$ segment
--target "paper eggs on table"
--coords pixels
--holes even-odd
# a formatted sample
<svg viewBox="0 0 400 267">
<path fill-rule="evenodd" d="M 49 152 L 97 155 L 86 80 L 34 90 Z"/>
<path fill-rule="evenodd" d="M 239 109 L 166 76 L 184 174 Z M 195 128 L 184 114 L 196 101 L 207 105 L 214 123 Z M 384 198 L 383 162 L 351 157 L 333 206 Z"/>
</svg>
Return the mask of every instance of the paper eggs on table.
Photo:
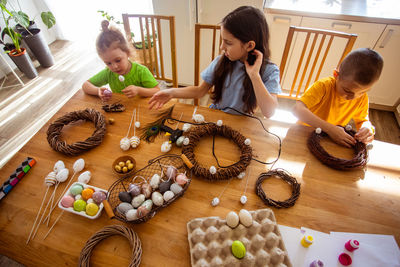
<svg viewBox="0 0 400 267">
<path fill-rule="evenodd" d="M 161 152 L 165 153 L 170 151 L 172 147 L 172 144 L 168 141 L 166 141 L 162 143 L 161 148 Z"/>
<path fill-rule="evenodd" d="M 121 139 L 120 142 L 120 148 L 125 151 L 126 151 L 130 148 L 131 144 L 129 138 L 125 137 Z"/>
<path fill-rule="evenodd" d="M 176 140 L 175 144 L 179 147 L 183 145 L 183 142 L 185 138 L 185 136 L 181 136 Z"/>
<path fill-rule="evenodd" d="M 83 170 L 85 166 L 85 162 L 84 159 L 80 158 L 81 159 L 76 160 L 74 164 L 73 165 L 73 169 L 75 173 L 79 172 Z"/>
<path fill-rule="evenodd" d="M 56 174 L 60 171 L 65 168 L 65 165 L 63 161 L 59 160 L 55 163 L 55 164 L 53 169 Z"/>
<path fill-rule="evenodd" d="M 61 170 L 56 174 L 56 177 L 57 181 L 61 183 L 62 182 L 66 181 L 68 179 L 69 171 L 69 170 L 65 168 Z"/>
<path fill-rule="evenodd" d="M 82 173 L 81 173 L 78 178 L 78 182 L 86 184 L 88 184 L 89 180 L 90 182 L 91 177 L 91 173 L 90 171 L 86 171 Z"/>
<path fill-rule="evenodd" d="M 227 225 L 232 228 L 235 228 L 239 223 L 239 217 L 236 212 L 232 211 L 231 211 L 227 214 L 226 219 Z"/>
<path fill-rule="evenodd" d="M 251 226 L 253 224 L 253 220 L 251 215 L 249 211 L 245 209 L 241 209 L 239 213 L 239 217 L 240 223 L 247 227 Z"/>
</svg>

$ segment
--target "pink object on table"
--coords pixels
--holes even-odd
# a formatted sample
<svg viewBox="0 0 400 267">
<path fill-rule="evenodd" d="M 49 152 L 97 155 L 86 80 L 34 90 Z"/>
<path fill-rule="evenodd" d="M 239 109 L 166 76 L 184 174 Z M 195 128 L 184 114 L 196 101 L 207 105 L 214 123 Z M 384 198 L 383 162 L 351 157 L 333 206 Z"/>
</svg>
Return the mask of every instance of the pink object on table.
<svg viewBox="0 0 400 267">
<path fill-rule="evenodd" d="M 346 253 L 341 253 L 338 258 L 339 262 L 344 266 L 348 266 L 348 265 L 352 264 L 352 259 L 350 255 Z"/>
<path fill-rule="evenodd" d="M 310 265 L 310 267 L 323 267 L 324 265 L 322 261 L 318 260 L 314 260 Z"/>
<path fill-rule="evenodd" d="M 359 248 L 359 242 L 356 240 L 350 239 L 352 240 L 348 240 L 345 244 L 345 248 L 350 252 L 354 252 L 353 251 Z"/>
<path fill-rule="evenodd" d="M 112 95 L 112 91 L 108 89 L 107 89 L 103 91 L 103 94 L 106 96 L 111 96 Z"/>
<path fill-rule="evenodd" d="M 68 195 L 66 196 L 64 196 L 61 201 L 61 205 L 66 208 L 72 207 L 75 200 L 72 196 Z"/>
</svg>

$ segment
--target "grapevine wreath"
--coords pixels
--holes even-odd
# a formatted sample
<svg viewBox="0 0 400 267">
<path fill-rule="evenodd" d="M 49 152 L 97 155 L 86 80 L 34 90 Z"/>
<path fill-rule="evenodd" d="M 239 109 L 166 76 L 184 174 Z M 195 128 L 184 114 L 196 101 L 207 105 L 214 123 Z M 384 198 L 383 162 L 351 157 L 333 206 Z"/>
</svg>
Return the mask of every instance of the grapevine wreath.
<svg viewBox="0 0 400 267">
<path fill-rule="evenodd" d="M 95 147 L 101 144 L 102 141 L 106 132 L 106 125 L 104 116 L 99 112 L 93 109 L 86 109 L 68 113 L 65 115 L 59 118 L 53 123 L 49 127 L 47 131 L 47 139 L 51 147 L 55 150 L 62 153 L 70 156 L 74 156 L 78 155 Z M 96 129 L 91 136 L 84 141 L 80 141 L 72 144 L 68 144 L 63 140 L 61 138 L 61 131 L 64 126 L 80 120 L 89 121 L 93 122 Z"/>
</svg>

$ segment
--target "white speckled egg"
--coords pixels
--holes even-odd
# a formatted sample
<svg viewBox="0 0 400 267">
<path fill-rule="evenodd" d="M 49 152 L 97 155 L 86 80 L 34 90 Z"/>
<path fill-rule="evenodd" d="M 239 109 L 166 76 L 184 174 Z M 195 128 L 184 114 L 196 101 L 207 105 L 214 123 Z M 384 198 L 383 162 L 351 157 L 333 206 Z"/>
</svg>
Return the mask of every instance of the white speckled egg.
<svg viewBox="0 0 400 267">
<path fill-rule="evenodd" d="M 251 216 L 250 212 L 245 209 L 241 209 L 239 213 L 239 215 L 240 223 L 247 227 L 251 226 L 253 222 L 252 216 Z"/>
<path fill-rule="evenodd" d="M 222 120 L 218 120 L 216 124 L 218 125 L 216 126 L 222 126 L 223 125 L 223 121 Z"/>
<path fill-rule="evenodd" d="M 65 168 L 65 165 L 63 161 L 60 160 L 56 162 L 53 169 L 56 174 L 61 170 Z"/>
<path fill-rule="evenodd" d="M 321 128 L 316 128 L 315 131 L 317 134 L 321 134 L 322 131 Z"/>
<path fill-rule="evenodd" d="M 127 151 L 130 147 L 131 146 L 129 138 L 125 137 L 121 139 L 120 142 L 120 148 L 125 151 Z"/>
<path fill-rule="evenodd" d="M 183 123 L 182 129 L 185 133 L 186 132 L 191 128 L 191 124 L 187 123 L 185 123 L 184 125 Z"/>
<path fill-rule="evenodd" d="M 145 200 L 145 195 L 141 194 L 133 198 L 132 202 L 131 203 L 134 208 L 136 208 L 140 206 Z"/>
<path fill-rule="evenodd" d="M 173 198 L 174 197 L 174 193 L 171 191 L 166 191 L 163 196 L 164 200 L 167 202 Z"/>
<path fill-rule="evenodd" d="M 236 212 L 232 211 L 231 211 L 227 214 L 226 219 L 227 225 L 232 228 L 235 228 L 239 223 L 239 217 Z"/>
<path fill-rule="evenodd" d="M 125 214 L 125 216 L 128 221 L 132 221 L 137 219 L 138 217 L 137 210 L 135 209 L 130 209 L 132 210 L 128 210 Z"/>
<path fill-rule="evenodd" d="M 91 173 L 90 171 L 86 171 L 82 173 L 78 178 L 78 182 L 86 184 L 90 181 L 91 177 Z"/>
<path fill-rule="evenodd" d="M 154 204 L 154 205 L 159 206 L 161 206 L 164 202 L 163 195 L 160 193 L 156 191 L 152 193 L 152 200 Z"/>
<path fill-rule="evenodd" d="M 179 194 L 183 189 L 179 184 L 175 183 L 170 186 L 170 190 L 175 194 Z"/>
<path fill-rule="evenodd" d="M 141 124 L 139 121 L 137 121 L 134 123 L 136 128 L 140 128 Z"/>
<path fill-rule="evenodd" d="M 188 145 L 190 143 L 190 139 L 187 137 L 185 137 L 183 141 L 183 145 Z"/>
<path fill-rule="evenodd" d="M 241 204 L 243 204 L 244 205 L 247 201 L 247 197 L 244 195 L 242 195 L 240 199 Z"/>
<path fill-rule="evenodd" d="M 245 176 L 245 172 L 243 172 L 239 173 L 240 174 L 236 177 L 239 179 L 243 179 Z"/>
<path fill-rule="evenodd" d="M 168 141 L 166 141 L 162 143 L 161 148 L 161 152 L 165 153 L 170 151 L 172 147 L 172 144 Z"/>
<path fill-rule="evenodd" d="M 68 177 L 69 173 L 69 170 L 65 168 L 61 170 L 57 173 L 56 177 L 57 181 L 61 183 L 62 182 L 66 181 Z"/>
<path fill-rule="evenodd" d="M 81 159 L 76 160 L 74 164 L 73 163 L 73 168 L 74 172 L 79 172 L 83 170 L 85 166 L 85 162 L 84 159 L 80 158 Z"/>
<path fill-rule="evenodd" d="M 215 166 L 211 166 L 209 170 L 211 174 L 216 174 L 217 171 Z"/>
<path fill-rule="evenodd" d="M 125 215 L 127 211 L 133 209 L 133 206 L 129 203 L 124 202 L 120 203 L 117 207 L 117 211 L 123 215 Z"/>
<path fill-rule="evenodd" d="M 150 181 L 150 185 L 153 189 L 157 189 L 158 188 L 161 181 L 161 178 L 159 174 L 154 174 L 151 179 Z"/>
<path fill-rule="evenodd" d="M 245 145 L 250 145 L 251 144 L 251 140 L 248 138 L 246 138 L 244 142 Z"/>
<path fill-rule="evenodd" d="M 177 142 L 175 142 L 178 147 L 181 147 L 185 138 L 184 136 L 180 136 L 176 141 Z"/>
<path fill-rule="evenodd" d="M 212 200 L 211 205 L 213 206 L 217 206 L 218 205 L 220 201 L 218 197 L 216 197 Z"/>
<path fill-rule="evenodd" d="M 130 139 L 130 146 L 131 144 L 132 148 L 135 148 L 139 146 L 140 142 L 140 138 L 136 136 L 132 136 Z"/>
<path fill-rule="evenodd" d="M 196 114 L 193 116 L 193 120 L 197 123 L 203 123 L 205 120 L 204 116 L 200 114 Z"/>
</svg>

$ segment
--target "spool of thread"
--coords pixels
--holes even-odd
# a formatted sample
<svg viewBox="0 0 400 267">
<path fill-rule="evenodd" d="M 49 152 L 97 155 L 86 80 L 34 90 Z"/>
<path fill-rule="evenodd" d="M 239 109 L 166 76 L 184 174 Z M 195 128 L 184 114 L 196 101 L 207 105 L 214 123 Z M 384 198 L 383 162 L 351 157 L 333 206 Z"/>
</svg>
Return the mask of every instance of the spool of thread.
<svg viewBox="0 0 400 267">
<path fill-rule="evenodd" d="M 352 264 L 352 259 L 350 255 L 346 253 L 341 253 L 338 258 L 339 262 L 344 266 L 347 266 Z"/>
<path fill-rule="evenodd" d="M 359 242 L 356 240 L 351 240 L 353 239 L 349 240 L 345 243 L 345 249 L 349 251 L 349 252 L 353 252 L 355 250 L 359 248 Z"/>
<path fill-rule="evenodd" d="M 302 246 L 307 248 L 311 245 L 313 244 L 313 237 L 310 235 L 306 235 L 308 236 L 303 236 L 303 238 L 301 240 L 301 244 Z"/>
<path fill-rule="evenodd" d="M 324 265 L 322 261 L 318 260 L 314 260 L 310 265 L 310 267 L 323 267 Z"/>
</svg>

